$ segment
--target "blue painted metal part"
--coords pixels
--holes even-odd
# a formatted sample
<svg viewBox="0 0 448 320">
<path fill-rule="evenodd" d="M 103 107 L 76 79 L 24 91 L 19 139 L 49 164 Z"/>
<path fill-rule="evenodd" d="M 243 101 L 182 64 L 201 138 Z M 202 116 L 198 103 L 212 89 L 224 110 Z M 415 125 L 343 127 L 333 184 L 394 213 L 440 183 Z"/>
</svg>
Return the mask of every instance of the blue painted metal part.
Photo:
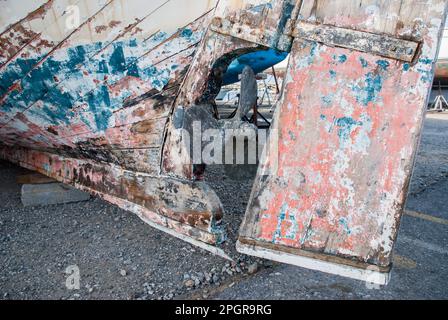
<svg viewBox="0 0 448 320">
<path fill-rule="evenodd" d="M 282 61 L 287 57 L 288 53 L 279 51 L 274 49 L 265 50 L 249 53 L 241 56 L 232 61 L 227 70 L 223 78 L 223 85 L 231 84 L 239 81 L 238 77 L 242 72 L 245 66 L 249 66 L 253 69 L 255 73 L 259 73 Z"/>
</svg>

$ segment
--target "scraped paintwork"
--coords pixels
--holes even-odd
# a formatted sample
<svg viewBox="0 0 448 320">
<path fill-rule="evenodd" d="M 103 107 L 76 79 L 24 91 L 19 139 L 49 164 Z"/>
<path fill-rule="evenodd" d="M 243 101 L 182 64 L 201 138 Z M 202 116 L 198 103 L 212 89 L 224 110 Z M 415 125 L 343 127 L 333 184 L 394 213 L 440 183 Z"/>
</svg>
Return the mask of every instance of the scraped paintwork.
<svg viewBox="0 0 448 320">
<path fill-rule="evenodd" d="M 13 0 L 1 3 L 16 15 L 12 18 L 0 13 L 0 157 L 95 194 L 137 215 L 151 225 L 227 258 L 222 249 L 211 247 L 226 240 L 222 205 L 214 192 L 202 181 L 205 165 L 192 163 L 187 142 L 182 135 L 182 129 L 190 131 L 193 121 L 202 121 L 203 128 L 219 128 L 218 122 L 213 113 L 213 101 L 223 83 L 228 66 L 238 57 L 262 51 L 291 52 L 281 99 L 275 113 L 272 135 L 278 134 L 278 144 L 269 146 L 263 160 L 240 233 L 237 250 L 250 254 L 368 281 L 386 283 L 389 278 L 391 255 L 412 169 L 428 93 L 431 88 L 439 41 L 447 4 L 442 0 L 353 0 L 347 1 L 243 0 L 199 1 L 167 0 L 66 0 L 32 1 L 19 9 Z M 71 14 L 78 13 L 78 22 Z"/>
<path fill-rule="evenodd" d="M 22 16 L 16 22 L 6 26 L 0 37 L 2 49 L 0 56 L 0 135 L 2 139 L 2 157 L 104 197 L 109 201 L 136 213 L 144 220 L 165 228 L 171 228 L 180 238 L 190 238 L 203 243 L 216 244 L 226 240 L 222 224 L 222 209 L 219 200 L 205 184 L 188 181 L 168 180 L 160 176 L 160 157 L 164 131 L 171 107 L 208 24 L 217 1 L 197 1 L 178 13 L 174 19 L 165 19 L 172 12 L 177 11 L 184 2 L 177 0 L 140 1 L 98 0 L 92 1 L 53 0 L 35 4 L 29 12 L 16 12 Z M 77 6 L 80 22 L 72 29 L 66 27 L 70 6 Z M 12 10 L 12 1 L 3 4 Z M 208 247 L 212 251 L 222 253 Z"/>
<path fill-rule="evenodd" d="M 363 48 L 351 50 L 297 37 L 293 44 L 282 96 L 275 114 L 275 127 L 278 137 L 278 152 L 267 153 L 257 177 L 240 234 L 241 251 L 263 256 L 265 251 L 278 250 L 276 254 L 268 254 L 272 258 L 283 262 L 282 253 L 316 259 L 316 270 L 320 260 L 332 261 L 332 257 L 344 257 L 348 265 L 356 262 L 353 268 L 364 269 L 374 266 L 386 274 L 391 265 L 391 257 L 406 196 L 428 96 L 431 87 L 441 30 L 446 12 L 446 3 L 442 1 L 430 1 L 420 7 L 419 32 L 409 33 L 407 39 L 422 43 L 419 56 L 409 63 L 366 52 Z M 346 28 L 362 27 L 365 31 L 376 32 L 378 26 L 365 20 L 370 18 L 370 10 L 363 1 L 357 8 L 352 0 L 350 5 L 356 13 L 346 17 L 342 11 L 331 12 L 329 8 L 347 8 L 339 1 L 311 1 L 316 5 L 308 12 L 308 1 L 301 12 L 301 19 L 322 22 Z M 290 259 L 291 263 L 309 267 L 306 259 Z M 406 30 L 418 20 L 400 22 L 401 29 Z M 413 1 L 401 1 L 404 13 Z M 375 10 L 379 15 L 385 8 L 378 4 Z M 387 277 L 381 276 L 377 282 L 384 284 Z M 357 271 L 353 271 L 353 277 L 358 278 Z M 397 37 L 395 30 L 389 36 Z M 408 17 L 398 15 L 397 19 Z"/>
</svg>

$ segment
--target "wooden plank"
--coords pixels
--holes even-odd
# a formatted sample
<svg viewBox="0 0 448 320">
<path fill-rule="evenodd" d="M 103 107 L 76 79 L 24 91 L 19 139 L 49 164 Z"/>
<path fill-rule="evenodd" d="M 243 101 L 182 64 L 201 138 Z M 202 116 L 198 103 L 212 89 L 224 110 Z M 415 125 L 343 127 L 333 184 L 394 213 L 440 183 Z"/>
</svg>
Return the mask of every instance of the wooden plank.
<svg viewBox="0 0 448 320">
<path fill-rule="evenodd" d="M 388 36 L 359 31 L 331 26 L 325 25 L 318 25 L 299 21 L 294 29 L 293 36 L 322 43 L 326 45 L 351 49 L 363 52 L 369 53 L 388 58 L 400 60 L 411 63 L 416 55 L 419 44 L 418 42 L 395 38 Z"/>
<path fill-rule="evenodd" d="M 295 20 L 302 1 L 300 0 L 275 0 L 271 1 L 257 0 L 234 1 L 230 0 L 220 1 L 214 14 L 215 16 L 211 24 L 210 29 L 218 33 L 251 42 L 260 45 L 277 49 L 283 51 L 289 51 L 293 39 L 288 34 L 287 30 L 290 26 L 288 23 Z"/>
<path fill-rule="evenodd" d="M 311 0 L 309 1 L 304 1 L 300 11 L 301 20 L 312 23 L 316 23 L 350 29 L 380 34 L 385 34 L 401 38 L 406 36 L 410 39 L 421 38 L 421 30 L 426 27 L 423 21 L 429 21 L 432 13 L 428 10 L 428 6 L 432 6 L 436 10 L 440 10 L 442 3 L 430 0 L 421 1 L 409 0 L 331 0 Z"/>
<path fill-rule="evenodd" d="M 376 270 L 391 267 L 392 252 L 402 214 L 433 77 L 434 66 L 448 4 L 443 0 L 425 1 L 344 1 L 316 1 L 305 2 L 300 15 L 308 23 L 319 23 L 379 34 L 400 38 L 404 35 L 389 26 L 384 17 L 395 15 L 401 30 L 409 30 L 418 25 L 406 38 L 421 43 L 418 57 L 411 63 L 383 57 L 378 54 L 358 51 L 316 41 L 296 38 L 291 53 L 282 95 L 274 116 L 272 132 L 279 144 L 269 144 L 262 159 L 243 224 L 240 229 L 240 244 L 255 241 L 257 247 L 250 254 L 264 256 L 268 249 L 270 258 L 328 272 L 333 272 L 322 264 L 322 258 L 316 256 L 314 265 L 304 258 L 303 251 L 326 255 L 333 262 L 340 258 L 367 264 Z M 296 259 L 285 259 L 284 247 L 296 250 Z M 339 274 L 359 278 L 360 270 L 354 267 L 349 274 L 341 269 Z M 411 21 L 406 13 L 413 11 L 412 7 L 420 8 L 410 16 L 419 18 Z M 247 252 L 248 247 L 241 247 L 242 252 Z"/>
</svg>

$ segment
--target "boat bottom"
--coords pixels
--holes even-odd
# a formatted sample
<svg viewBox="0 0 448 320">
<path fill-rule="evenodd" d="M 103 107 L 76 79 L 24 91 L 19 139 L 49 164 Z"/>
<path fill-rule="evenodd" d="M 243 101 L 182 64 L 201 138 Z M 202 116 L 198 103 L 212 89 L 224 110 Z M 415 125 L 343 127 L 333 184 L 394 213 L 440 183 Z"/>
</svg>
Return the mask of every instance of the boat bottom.
<svg viewBox="0 0 448 320">
<path fill-rule="evenodd" d="M 147 174 L 125 170 L 115 165 L 65 157 L 41 151 L 15 147 L 15 148 L 4 146 L 0 148 L 0 158 L 4 159 L 27 169 L 39 172 L 60 182 L 72 185 L 81 190 L 88 192 L 137 215 L 140 219 L 153 227 L 220 256 L 226 259 L 231 259 L 218 245 L 226 240 L 225 230 L 221 222 L 223 212 L 221 203 L 216 195 L 205 183 L 188 181 L 162 176 L 152 176 Z"/>
<path fill-rule="evenodd" d="M 387 267 L 379 267 L 375 265 L 364 264 L 329 255 L 311 253 L 303 250 L 280 246 L 274 245 L 240 237 L 236 245 L 237 251 L 241 253 L 292 265 L 354 279 L 364 281 L 370 284 L 381 285 L 387 285 L 390 280 L 391 266 Z"/>
</svg>

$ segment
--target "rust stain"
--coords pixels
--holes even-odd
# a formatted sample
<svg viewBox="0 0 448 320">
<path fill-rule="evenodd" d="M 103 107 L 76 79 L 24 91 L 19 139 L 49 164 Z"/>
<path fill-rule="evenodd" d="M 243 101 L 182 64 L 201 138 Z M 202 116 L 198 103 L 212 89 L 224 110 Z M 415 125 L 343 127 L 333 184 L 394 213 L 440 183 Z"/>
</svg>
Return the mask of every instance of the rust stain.
<svg viewBox="0 0 448 320">
<path fill-rule="evenodd" d="M 99 33 L 103 33 L 102 32 L 107 30 L 107 26 L 101 25 L 103 26 L 96 26 L 95 28 L 95 32 L 99 34 Z"/>
<path fill-rule="evenodd" d="M 25 22 L 29 22 L 36 19 L 43 19 L 48 11 L 49 10 L 50 10 L 53 5 L 55 0 L 48 0 L 48 1 L 22 19 L 11 25 L 4 31 L 0 34 L 0 37 L 9 32 L 14 28 L 16 27 L 21 28 L 22 32 L 24 28 L 20 25 Z M 28 32 L 30 31 L 25 31 Z"/>
</svg>

